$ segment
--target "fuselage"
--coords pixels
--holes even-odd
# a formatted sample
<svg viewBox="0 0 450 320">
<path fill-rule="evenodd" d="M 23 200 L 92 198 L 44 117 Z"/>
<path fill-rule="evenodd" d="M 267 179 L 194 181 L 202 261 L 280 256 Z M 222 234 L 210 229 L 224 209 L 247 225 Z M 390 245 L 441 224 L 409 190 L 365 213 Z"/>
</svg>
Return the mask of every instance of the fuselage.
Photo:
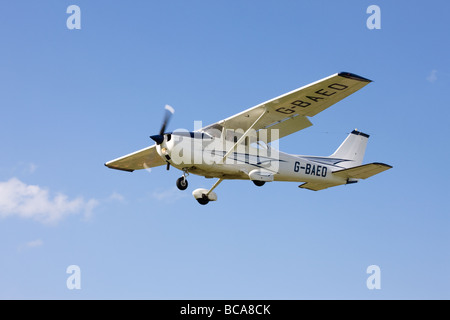
<svg viewBox="0 0 450 320">
<path fill-rule="evenodd" d="M 287 154 L 264 144 L 238 145 L 225 159 L 224 157 L 234 145 L 234 141 L 226 141 L 220 138 L 216 138 L 200 132 L 187 132 L 182 134 L 176 133 L 166 134 L 163 142 L 157 146 L 157 152 L 162 158 L 175 168 L 208 178 L 254 180 L 258 180 L 266 182 L 275 181 L 310 182 L 322 182 L 340 184 L 347 183 L 344 178 L 335 176 L 332 172 L 343 168 L 336 165 L 337 160 L 326 157 L 318 157 Z"/>
</svg>

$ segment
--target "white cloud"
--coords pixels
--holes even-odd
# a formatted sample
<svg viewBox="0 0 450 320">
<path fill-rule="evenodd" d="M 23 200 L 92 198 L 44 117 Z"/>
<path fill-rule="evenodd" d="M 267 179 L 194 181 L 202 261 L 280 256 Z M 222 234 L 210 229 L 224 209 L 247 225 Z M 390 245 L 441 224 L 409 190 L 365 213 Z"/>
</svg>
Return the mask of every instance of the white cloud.
<svg viewBox="0 0 450 320">
<path fill-rule="evenodd" d="M 89 220 L 92 216 L 93 212 L 93 209 L 98 206 L 100 202 L 98 200 L 94 199 L 91 199 L 84 203 L 84 208 L 80 211 L 84 211 L 84 216 L 85 220 Z"/>
<path fill-rule="evenodd" d="M 437 70 L 433 69 L 435 70 L 432 70 L 430 74 L 427 76 L 426 80 L 431 83 L 434 83 L 437 79 Z"/>
<path fill-rule="evenodd" d="M 21 245 L 18 247 L 18 251 L 20 252 L 26 249 L 30 249 L 39 247 L 43 246 L 44 242 L 40 239 L 35 239 L 37 240 L 33 240 Z"/>
<path fill-rule="evenodd" d="M 48 190 L 35 185 L 28 185 L 16 178 L 12 178 L 5 182 L 0 182 L 0 218 L 4 218 L 13 216 L 17 216 L 23 218 L 36 220 L 45 224 L 55 224 L 65 217 L 71 214 L 78 214 L 83 213 L 85 218 L 89 218 L 94 208 L 98 205 L 98 201 L 94 199 L 86 201 L 80 197 L 71 200 L 65 195 L 61 193 L 57 193 L 52 199 Z"/>
<path fill-rule="evenodd" d="M 175 187 L 174 187 L 170 189 L 160 190 L 154 191 L 151 196 L 156 199 L 160 201 L 171 202 L 185 197 L 186 195 L 187 194 L 182 191 L 181 191 Z"/>
<path fill-rule="evenodd" d="M 37 165 L 33 163 L 29 163 L 28 166 L 28 170 L 30 174 L 31 172 L 31 174 L 35 172 L 37 168 Z"/>
<path fill-rule="evenodd" d="M 38 167 L 35 163 L 31 162 L 19 161 L 13 169 L 12 172 L 14 172 L 21 175 L 29 175 L 35 173 Z"/>
<path fill-rule="evenodd" d="M 35 239 L 37 240 L 30 241 L 25 244 L 26 247 L 31 248 L 38 247 L 43 245 L 43 241 L 40 239 Z"/>
<path fill-rule="evenodd" d="M 109 201 L 114 201 L 123 202 L 121 203 L 125 202 L 125 200 L 124 196 L 116 192 L 113 192 L 108 198 Z"/>
</svg>

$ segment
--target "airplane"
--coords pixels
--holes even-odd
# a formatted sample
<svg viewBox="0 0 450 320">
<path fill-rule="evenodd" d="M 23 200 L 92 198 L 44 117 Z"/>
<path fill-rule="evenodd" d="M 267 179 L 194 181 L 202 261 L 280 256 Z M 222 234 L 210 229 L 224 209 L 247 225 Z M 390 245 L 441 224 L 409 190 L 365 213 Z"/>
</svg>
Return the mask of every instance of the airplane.
<svg viewBox="0 0 450 320">
<path fill-rule="evenodd" d="M 180 130 L 166 132 L 166 127 L 175 110 L 166 104 L 163 123 L 158 134 L 149 136 L 156 144 L 105 163 L 109 168 L 131 172 L 135 170 L 146 169 L 166 165 L 168 171 L 171 166 L 182 171 L 182 176 L 176 180 L 177 189 L 184 190 L 188 187 L 187 174 L 193 174 L 218 179 L 210 189 L 199 188 L 192 192 L 194 197 L 202 206 L 218 199 L 217 194 L 213 191 L 223 180 L 249 180 L 260 187 L 269 182 L 280 181 L 301 182 L 299 188 L 317 191 L 340 185 L 352 184 L 392 168 L 392 166 L 378 162 L 362 164 L 369 135 L 356 129 L 351 132 L 334 153 L 329 156 L 311 156 L 286 154 L 271 146 L 281 138 L 311 126 L 310 118 L 314 116 L 367 85 L 372 81 L 352 73 L 340 72 L 267 101 L 223 120 L 194 131 Z"/>
</svg>

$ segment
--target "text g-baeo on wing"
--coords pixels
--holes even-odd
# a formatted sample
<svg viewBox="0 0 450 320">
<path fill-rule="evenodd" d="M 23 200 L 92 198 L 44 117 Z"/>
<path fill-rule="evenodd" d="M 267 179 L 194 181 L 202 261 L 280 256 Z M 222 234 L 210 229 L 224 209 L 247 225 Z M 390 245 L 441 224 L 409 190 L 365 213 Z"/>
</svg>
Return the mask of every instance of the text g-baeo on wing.
<svg viewBox="0 0 450 320">
<path fill-rule="evenodd" d="M 160 166 L 166 164 L 166 163 L 159 155 L 156 150 L 156 145 L 151 146 L 143 149 L 105 163 L 105 166 L 114 169 L 132 172 L 132 171 L 137 170 L 150 168 Z"/>
<path fill-rule="evenodd" d="M 239 129 L 245 131 L 254 125 L 253 129 L 257 131 L 263 129 L 278 129 L 278 135 L 275 137 L 268 137 L 268 142 L 281 138 L 288 135 L 308 127 L 312 125 L 308 118 L 312 117 L 355 92 L 367 85 L 372 81 L 351 73 L 341 72 L 328 77 L 303 87 L 299 88 L 246 110 L 233 116 L 201 129 L 201 131 L 210 132 L 221 132 L 223 128 L 236 130 Z"/>
</svg>

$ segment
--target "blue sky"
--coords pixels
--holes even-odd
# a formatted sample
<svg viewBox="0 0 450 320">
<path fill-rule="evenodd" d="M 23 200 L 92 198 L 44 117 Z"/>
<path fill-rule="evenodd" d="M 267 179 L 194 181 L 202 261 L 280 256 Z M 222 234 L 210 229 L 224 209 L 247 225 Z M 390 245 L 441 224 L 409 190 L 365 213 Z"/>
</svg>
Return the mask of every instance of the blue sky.
<svg viewBox="0 0 450 320">
<path fill-rule="evenodd" d="M 0 299 L 436 299 L 450 299 L 450 279 L 448 187 L 448 100 L 445 95 L 450 84 L 448 21 L 449 3 L 442 1 L 344 1 L 5 1 L 0 4 L 0 108 L 0 149 Z M 296 154 L 330 155 L 354 127 L 371 134 L 364 162 L 386 162 L 395 168 L 358 184 L 314 192 L 297 188 L 297 183 L 270 183 L 259 189 L 247 181 L 226 181 L 216 189 L 220 201 L 202 207 L 191 197 L 192 189 L 210 187 L 214 181 L 191 175 L 187 192 L 178 191 L 174 185 L 181 172 L 164 168 L 128 173 L 111 170 L 103 166 L 106 161 L 153 144 L 148 136 L 159 131 L 165 103 L 177 110 L 169 127 L 193 129 L 195 119 L 210 124 L 279 95 L 340 71 L 352 72 L 375 81 L 312 119 L 314 126 L 282 139 L 279 149 Z M 81 30 L 68 30 L 66 8 L 73 3 L 81 7 Z M 366 7 L 374 4 L 381 8 L 381 30 L 368 30 Z M 81 270 L 81 290 L 69 290 L 66 285 L 68 265 L 78 265 Z M 381 290 L 368 290 L 366 268 L 377 264 L 381 271 Z"/>
</svg>

